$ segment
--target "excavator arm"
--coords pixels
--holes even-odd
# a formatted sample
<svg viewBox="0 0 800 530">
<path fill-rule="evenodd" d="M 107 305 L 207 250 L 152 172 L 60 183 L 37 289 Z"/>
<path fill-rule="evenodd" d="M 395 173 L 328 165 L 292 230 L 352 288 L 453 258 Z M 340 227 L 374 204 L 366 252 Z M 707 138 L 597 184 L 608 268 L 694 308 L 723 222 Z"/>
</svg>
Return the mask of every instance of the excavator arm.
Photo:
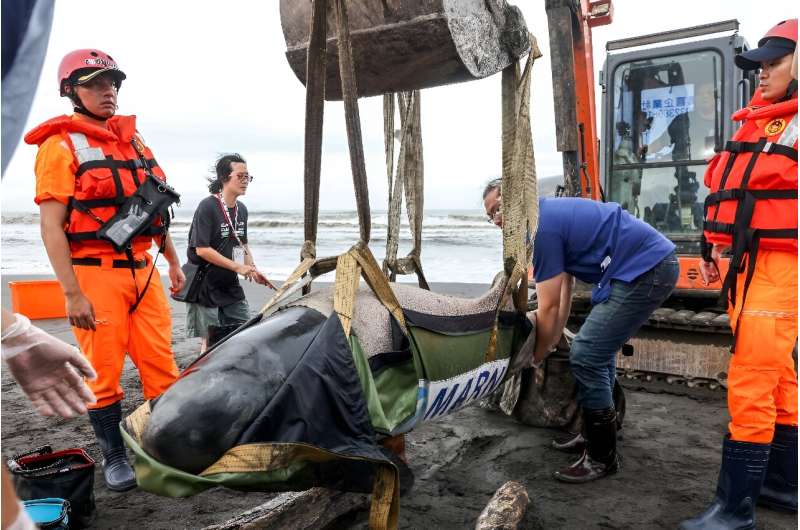
<svg viewBox="0 0 800 530">
<path fill-rule="evenodd" d="M 564 186 L 567 195 L 587 197 L 597 200 L 602 199 L 603 195 L 599 172 L 598 141 L 594 83 L 592 28 L 611 23 L 613 12 L 612 0 L 546 0 L 545 8 L 548 18 L 557 147 L 563 156 Z"/>
</svg>

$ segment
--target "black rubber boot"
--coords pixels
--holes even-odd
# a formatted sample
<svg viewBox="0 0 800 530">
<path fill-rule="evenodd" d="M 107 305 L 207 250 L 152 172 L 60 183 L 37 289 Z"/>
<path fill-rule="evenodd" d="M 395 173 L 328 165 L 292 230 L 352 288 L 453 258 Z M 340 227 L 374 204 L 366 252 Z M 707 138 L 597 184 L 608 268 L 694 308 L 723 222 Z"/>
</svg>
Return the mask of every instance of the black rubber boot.
<svg viewBox="0 0 800 530">
<path fill-rule="evenodd" d="M 775 433 L 770 449 L 769 459 L 766 474 L 758 500 L 759 505 L 778 511 L 797 513 L 798 484 L 797 480 L 798 466 L 798 427 L 778 424 L 775 428 Z"/>
<path fill-rule="evenodd" d="M 568 453 L 583 453 L 586 447 L 586 441 L 585 430 L 582 426 L 582 431 L 576 433 L 570 432 L 551 441 L 551 447 L 556 450 Z M 614 408 L 616 416 L 617 440 L 623 438 L 621 432 L 626 406 L 626 398 L 622 387 L 616 379 L 612 392 Z"/>
<path fill-rule="evenodd" d="M 616 441 L 617 421 L 615 409 L 611 407 L 606 409 L 593 410 L 587 409 L 583 410 L 584 427 L 586 435 L 586 447 L 580 459 L 570 466 L 555 472 L 554 477 L 562 482 L 575 483 L 583 483 L 592 481 L 617 472 L 619 468 L 619 459 L 616 449 Z"/>
<path fill-rule="evenodd" d="M 708 509 L 699 516 L 681 523 L 680 528 L 684 530 L 747 530 L 755 528 L 755 507 L 766 471 L 770 452 L 770 445 L 735 441 L 726 436 L 723 445 L 722 462 L 715 497 Z"/>
<path fill-rule="evenodd" d="M 89 411 L 90 420 L 103 455 L 102 467 L 106 485 L 110 490 L 120 492 L 126 491 L 136 487 L 136 481 L 134 471 L 127 459 L 126 452 L 119 425 L 122 419 L 121 404 L 117 402 L 109 406 Z"/>
</svg>

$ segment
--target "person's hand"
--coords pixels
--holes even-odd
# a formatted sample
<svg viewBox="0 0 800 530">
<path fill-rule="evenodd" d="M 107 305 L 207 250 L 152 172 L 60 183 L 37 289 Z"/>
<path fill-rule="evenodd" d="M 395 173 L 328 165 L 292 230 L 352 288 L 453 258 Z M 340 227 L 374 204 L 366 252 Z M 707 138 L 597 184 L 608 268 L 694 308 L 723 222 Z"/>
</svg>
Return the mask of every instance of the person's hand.
<svg viewBox="0 0 800 530">
<path fill-rule="evenodd" d="M 277 290 L 275 286 L 271 283 L 265 275 L 256 269 L 250 276 L 251 281 L 253 281 L 257 283 L 268 287 L 274 290 Z"/>
<path fill-rule="evenodd" d="M 570 349 L 570 342 L 566 335 L 563 332 L 555 348 L 555 351 L 561 350 L 562 351 L 569 351 Z"/>
<path fill-rule="evenodd" d="M 531 350 L 530 354 L 532 358 L 530 366 L 537 369 L 541 367 L 541 366 L 545 359 L 537 360 L 535 354 L 536 349 L 535 346 L 535 341 L 531 343 Z M 535 338 L 536 333 L 537 321 L 537 314 L 535 310 L 526 313 L 526 315 L 533 327 L 531 332 Z"/>
<path fill-rule="evenodd" d="M 78 328 L 95 330 L 95 314 L 92 304 L 89 300 L 81 291 L 66 296 L 66 308 L 68 319 L 71 325 Z"/>
<path fill-rule="evenodd" d="M 39 328 L 30 324 L 29 320 L 21 315 L 16 315 L 17 321 L 4 332 L 2 342 L 2 355 L 12 375 L 38 412 L 45 416 L 58 415 L 67 418 L 87 413 L 86 404 L 96 403 L 95 397 L 82 378 L 95 379 L 97 375 L 91 365 L 78 349 L 48 334 Z"/>
<path fill-rule="evenodd" d="M 185 275 L 182 270 L 179 264 L 175 263 L 176 264 L 170 264 L 169 268 L 170 288 L 171 292 L 175 293 L 181 291 L 185 285 L 186 280 Z"/>
<path fill-rule="evenodd" d="M 707 262 L 701 259 L 700 266 L 700 272 L 704 285 L 708 285 L 715 282 L 719 281 L 719 273 L 716 266 L 714 262 Z"/>
<path fill-rule="evenodd" d="M 720 281 L 718 265 L 721 255 L 721 249 L 715 245 L 712 249 L 711 256 L 713 261 L 708 262 L 704 260 L 701 260 L 700 265 L 700 273 L 704 285 L 708 285 L 712 283 Z"/>
<path fill-rule="evenodd" d="M 549 357 L 549 352 L 546 352 L 541 358 L 537 358 L 535 354 L 533 360 L 533 361 L 531 366 L 536 369 L 540 369 L 543 365 L 547 357 L 548 355 Z"/>
<path fill-rule="evenodd" d="M 235 272 L 243 276 L 249 280 L 251 279 L 250 276 L 256 270 L 254 266 L 245 264 L 237 264 Z"/>
</svg>

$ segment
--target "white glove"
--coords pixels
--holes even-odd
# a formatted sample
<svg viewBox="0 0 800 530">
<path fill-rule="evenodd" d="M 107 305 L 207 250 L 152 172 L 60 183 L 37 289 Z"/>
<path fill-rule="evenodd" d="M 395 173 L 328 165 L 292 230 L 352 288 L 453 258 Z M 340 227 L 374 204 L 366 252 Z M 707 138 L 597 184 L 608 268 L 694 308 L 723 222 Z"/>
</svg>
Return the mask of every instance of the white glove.
<svg viewBox="0 0 800 530">
<path fill-rule="evenodd" d="M 27 317 L 17 314 L 16 321 L 2 333 L 2 357 L 6 362 L 12 375 L 39 413 L 45 416 L 59 415 L 67 418 L 87 412 L 86 404 L 96 402 L 95 396 L 86 385 L 81 376 L 94 380 L 97 376 L 91 365 L 78 349 L 50 335 L 39 328 L 32 325 Z"/>
<path fill-rule="evenodd" d="M 674 149 L 674 144 L 670 144 L 661 148 L 660 150 L 655 153 L 649 153 L 646 157 L 647 160 L 655 160 L 663 158 L 672 153 Z"/>
</svg>

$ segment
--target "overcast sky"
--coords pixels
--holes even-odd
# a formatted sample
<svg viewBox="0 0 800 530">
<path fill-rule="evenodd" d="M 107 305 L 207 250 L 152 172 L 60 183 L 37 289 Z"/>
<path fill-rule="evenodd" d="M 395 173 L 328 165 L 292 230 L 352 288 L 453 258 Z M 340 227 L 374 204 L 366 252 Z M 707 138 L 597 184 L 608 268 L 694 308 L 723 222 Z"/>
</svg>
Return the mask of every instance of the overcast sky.
<svg viewBox="0 0 800 530">
<path fill-rule="evenodd" d="M 236 151 L 246 157 L 255 180 L 245 200 L 251 210 L 302 209 L 304 89 L 287 64 L 277 1 L 153 1 L 63 0 L 56 3 L 54 22 L 43 72 L 30 115 L 28 129 L 49 118 L 72 110 L 67 99 L 58 97 L 56 69 L 62 55 L 76 48 L 97 47 L 112 55 L 128 77 L 120 92 L 118 113 L 138 115 L 138 127 L 173 184 L 183 195 L 183 207 L 193 207 L 205 194 L 204 178 L 218 153 Z M 500 75 L 483 80 L 425 90 L 421 97 L 425 166 L 425 208 L 478 208 L 481 185 L 489 178 L 500 175 Z M 740 32 L 753 47 L 764 32 L 779 20 L 797 16 L 796 1 L 715 0 L 658 2 L 649 0 L 614 0 L 614 23 L 594 29 L 595 72 L 603 67 L 606 41 L 735 18 L 741 22 Z M 556 152 L 547 26 L 543 0 L 511 0 L 523 10 L 530 31 L 537 37 L 544 56 L 534 65 L 532 87 L 532 114 L 537 170 L 542 177 L 561 173 L 561 154 Z M 322 209 L 353 209 L 354 205 L 342 104 L 328 103 L 325 112 L 321 205 Z M 383 158 L 381 97 L 359 100 L 372 208 L 386 208 L 386 178 Z M 2 211 L 33 210 L 35 148 L 20 143 L 2 184 Z"/>
</svg>

